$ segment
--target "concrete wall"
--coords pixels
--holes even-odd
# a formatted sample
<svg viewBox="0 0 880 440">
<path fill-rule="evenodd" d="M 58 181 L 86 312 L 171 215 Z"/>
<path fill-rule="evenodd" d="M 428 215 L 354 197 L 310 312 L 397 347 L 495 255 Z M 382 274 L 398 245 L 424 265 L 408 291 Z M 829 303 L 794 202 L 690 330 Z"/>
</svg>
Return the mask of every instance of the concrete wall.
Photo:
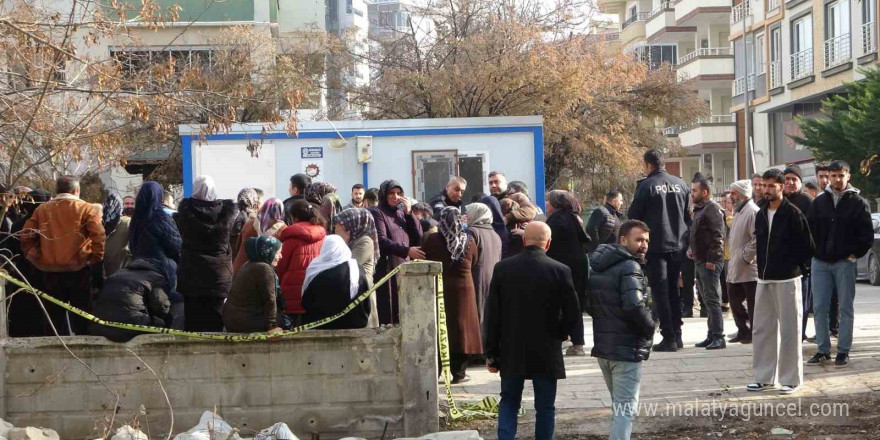
<svg viewBox="0 0 880 440">
<path fill-rule="evenodd" d="M 280 341 L 248 343 L 226 343 L 186 339 L 162 335 L 140 335 L 127 344 L 115 344 L 101 337 L 64 337 L 69 347 L 120 395 L 117 425 L 128 422 L 142 404 L 148 412 L 147 420 L 152 437 L 164 437 L 169 428 L 169 409 L 156 377 L 129 350 L 134 352 L 153 368 L 167 391 L 174 410 L 174 434 L 195 426 L 202 411 L 214 409 L 245 436 L 278 422 L 286 422 L 301 439 L 316 433 L 325 439 L 352 436 L 379 438 L 387 425 L 388 435 L 414 437 L 439 430 L 436 344 L 435 278 L 440 269 L 439 263 L 409 263 L 400 274 L 402 323 L 398 326 L 375 329 L 325 331 L 314 330 Z M 112 415 L 115 397 L 54 338 L 4 338 L 0 339 L 0 367 L 5 374 L 0 375 L 0 417 L 18 426 L 41 426 L 56 429 L 64 439 L 96 438 L 95 425 Z"/>
</svg>

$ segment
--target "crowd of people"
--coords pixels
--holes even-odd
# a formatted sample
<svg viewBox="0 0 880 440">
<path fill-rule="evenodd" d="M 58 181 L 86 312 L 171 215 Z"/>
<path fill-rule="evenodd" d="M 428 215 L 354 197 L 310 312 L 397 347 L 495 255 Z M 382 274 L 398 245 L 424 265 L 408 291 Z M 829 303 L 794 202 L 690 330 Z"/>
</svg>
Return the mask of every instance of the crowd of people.
<svg viewBox="0 0 880 440">
<path fill-rule="evenodd" d="M 332 184 L 313 181 L 303 173 L 291 176 L 288 199 L 267 198 L 258 188 L 243 188 L 235 201 L 219 199 L 211 176 L 196 177 L 191 194 L 175 207 L 173 197 L 156 182 L 144 182 L 134 198 L 110 194 L 101 206 L 79 200 L 79 180 L 68 175 L 57 180 L 54 196 L 43 190 L 16 191 L 1 228 L 11 234 L 1 243 L 18 277 L 64 301 L 106 320 L 195 331 L 266 332 L 271 334 L 336 315 L 388 273 L 409 260 L 441 261 L 453 383 L 468 382 L 467 367 L 477 361 L 502 375 L 498 438 L 514 439 L 524 380 L 533 380 L 537 413 L 536 439 L 552 439 L 556 381 L 565 377 L 562 341 L 571 340 L 566 356 L 586 356 L 583 311 L 592 316 L 592 355 L 597 358 L 615 407 L 610 439 L 629 439 L 639 393 L 642 363 L 652 351 L 673 352 L 683 349 L 682 318 L 693 316 L 695 295 L 707 320 L 706 338 L 694 346 L 716 351 L 732 343 L 753 344 L 755 380 L 747 390 L 794 393 L 803 382 L 803 365 L 821 365 L 831 359 L 831 337 L 838 337 L 835 365 L 846 366 L 852 342 L 856 260 L 868 251 L 874 238 L 869 205 L 849 183 L 850 166 L 841 160 L 816 166 L 818 181 L 803 183 L 799 166 L 771 170 L 734 183 L 718 200 L 709 180 L 698 173 L 689 184 L 665 170 L 663 155 L 653 150 L 644 154 L 645 178 L 639 182 L 625 216 L 623 193 L 612 190 L 584 222 L 583 207 L 571 191 L 548 191 L 544 208 L 534 204 L 523 181 L 509 181 L 502 172 L 489 173 L 489 192 L 464 200 L 468 181 L 456 175 L 427 204 L 408 197 L 399 181 L 386 180 L 376 189 L 353 185 L 347 205 Z M 50 304 L 46 320 L 33 295 L 16 295 L 10 309 L 10 333 L 14 336 L 93 334 L 123 342 L 138 333 L 95 325 Z M 320 328 L 362 328 L 399 323 L 398 283 L 393 277 L 357 307 Z M 814 314 L 816 354 L 804 364 L 801 356 L 809 311 Z M 737 328 L 734 334 L 724 334 L 723 314 L 729 307 Z M 653 344 L 658 322 L 661 342 Z"/>
</svg>

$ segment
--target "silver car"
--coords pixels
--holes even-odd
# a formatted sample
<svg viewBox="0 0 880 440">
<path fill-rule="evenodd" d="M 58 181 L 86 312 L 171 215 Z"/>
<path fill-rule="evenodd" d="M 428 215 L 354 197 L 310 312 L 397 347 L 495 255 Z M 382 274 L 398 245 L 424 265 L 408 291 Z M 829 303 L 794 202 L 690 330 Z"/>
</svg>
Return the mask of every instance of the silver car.
<svg viewBox="0 0 880 440">
<path fill-rule="evenodd" d="M 874 213 L 872 217 L 874 232 L 874 238 L 872 247 L 869 252 L 857 261 L 857 280 L 868 280 L 872 285 L 880 286 L 880 213 Z"/>
</svg>

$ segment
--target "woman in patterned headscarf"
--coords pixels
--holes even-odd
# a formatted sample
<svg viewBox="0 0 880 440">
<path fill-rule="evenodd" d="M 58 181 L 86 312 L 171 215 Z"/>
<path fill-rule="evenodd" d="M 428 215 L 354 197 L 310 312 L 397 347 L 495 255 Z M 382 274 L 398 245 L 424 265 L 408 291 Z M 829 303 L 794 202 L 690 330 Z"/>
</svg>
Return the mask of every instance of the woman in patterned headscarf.
<svg viewBox="0 0 880 440">
<path fill-rule="evenodd" d="M 589 280 L 589 260 L 586 252 L 590 239 L 585 230 L 583 221 L 580 217 L 580 204 L 571 192 L 559 190 L 554 190 L 547 194 L 547 200 L 546 211 L 548 216 L 547 223 L 551 230 L 552 240 L 547 252 L 547 256 L 569 267 L 571 271 L 572 279 L 580 303 L 583 308 L 586 303 L 586 298 Z M 566 355 L 573 356 L 585 356 L 583 320 L 578 320 L 571 333 L 573 345 L 567 350 Z"/>
<path fill-rule="evenodd" d="M 233 261 L 233 273 L 237 273 L 240 268 L 248 261 L 248 257 L 245 251 L 247 244 L 249 238 L 262 236 L 273 237 L 280 239 L 281 233 L 287 226 L 284 220 L 284 211 L 283 202 L 277 198 L 271 198 L 263 203 L 256 215 L 247 221 L 241 233 L 239 240 L 239 246 L 236 251 L 236 255 Z"/>
<path fill-rule="evenodd" d="M 292 328 L 292 322 L 283 312 L 284 301 L 278 277 L 273 269 L 281 258 L 282 243 L 274 237 L 262 236 L 248 238 L 245 245 L 248 262 L 234 276 L 228 298 L 223 307 L 223 324 L 229 332 L 266 332 L 273 333 Z"/>
<path fill-rule="evenodd" d="M 335 217 L 334 232 L 346 242 L 351 250 L 352 256 L 364 272 L 368 286 L 372 287 L 375 265 L 380 257 L 377 233 L 373 216 L 367 209 L 359 208 L 350 208 L 342 211 Z M 378 327 L 379 323 L 375 291 L 370 299 L 371 305 L 371 312 L 368 319 L 368 327 Z"/>
<path fill-rule="evenodd" d="M 260 206 L 260 197 L 254 188 L 244 188 L 238 193 L 237 200 L 238 213 L 230 231 L 230 239 L 229 237 L 230 247 L 233 252 L 232 257 L 235 259 L 242 244 L 246 239 L 242 239 L 241 235 L 246 223 L 254 218 Z"/>
<path fill-rule="evenodd" d="M 121 198 L 115 193 L 110 193 L 103 204 L 102 219 L 106 236 L 105 253 L 103 267 L 105 277 L 109 277 L 125 266 L 130 261 L 129 238 L 129 230 L 131 218 L 122 215 L 123 208 Z"/>
<path fill-rule="evenodd" d="M 306 201 L 318 205 L 322 205 L 325 196 L 328 194 L 335 193 L 336 189 L 334 185 L 324 182 L 314 182 L 306 187 L 304 195 Z"/>
<path fill-rule="evenodd" d="M 439 213 L 439 233 L 432 234 L 426 238 L 423 248 L 427 259 L 441 262 L 443 267 L 443 294 L 446 310 L 452 374 L 454 383 L 461 383 L 469 380 L 466 374 L 467 354 L 482 354 L 482 349 L 479 314 L 477 309 L 476 292 L 471 268 L 477 263 L 477 246 L 463 230 L 460 210 L 454 207 L 445 207 Z"/>
</svg>

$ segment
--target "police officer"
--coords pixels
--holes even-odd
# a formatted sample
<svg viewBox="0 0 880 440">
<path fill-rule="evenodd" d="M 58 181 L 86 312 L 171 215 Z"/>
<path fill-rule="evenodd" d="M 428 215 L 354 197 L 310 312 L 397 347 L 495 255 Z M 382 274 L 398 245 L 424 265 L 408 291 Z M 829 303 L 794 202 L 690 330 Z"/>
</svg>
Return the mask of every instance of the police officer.
<svg viewBox="0 0 880 440">
<path fill-rule="evenodd" d="M 647 255 L 647 275 L 660 325 L 662 342 L 654 347 L 654 351 L 668 352 L 683 348 L 681 337 L 681 305 L 678 283 L 688 228 L 691 221 L 688 215 L 690 200 L 690 187 L 680 178 L 669 174 L 664 168 L 664 160 L 660 151 L 650 150 L 644 154 L 643 159 L 647 177 L 639 182 L 628 215 L 630 219 L 644 221 L 652 233 Z"/>
</svg>

